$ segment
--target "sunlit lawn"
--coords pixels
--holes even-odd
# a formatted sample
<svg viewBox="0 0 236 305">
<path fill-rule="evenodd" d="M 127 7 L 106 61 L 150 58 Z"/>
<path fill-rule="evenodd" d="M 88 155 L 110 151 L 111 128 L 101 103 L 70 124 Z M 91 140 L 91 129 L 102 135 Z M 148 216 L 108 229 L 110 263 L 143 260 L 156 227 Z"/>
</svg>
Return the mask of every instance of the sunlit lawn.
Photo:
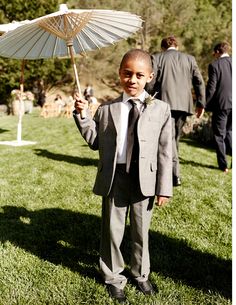
<svg viewBox="0 0 236 305">
<path fill-rule="evenodd" d="M 64 118 L 41 118 L 38 111 L 23 117 L 22 140 L 37 141 L 35 145 L 16 147 L 0 145 L 0 305 L 62 305 L 75 304 L 102 305 L 113 304 L 101 280 L 98 270 L 101 198 L 94 195 L 92 189 L 96 173 L 96 167 L 98 156 L 97 152 L 91 151 L 79 134 L 72 119 Z M 152 297 L 145 297 L 129 282 L 126 288 L 129 304 L 156 305 L 216 305 L 231 304 L 231 235 L 232 173 L 226 175 L 217 170 L 215 151 L 187 139 L 182 139 L 180 149 L 183 186 L 174 189 L 174 197 L 168 206 L 161 209 L 155 208 L 150 232 L 151 280 L 159 289 L 159 293 Z M 3 115 L 0 119 L 0 141 L 16 140 L 17 117 Z M 127 231 L 123 250 L 127 265 L 129 261 L 129 236 Z"/>
</svg>

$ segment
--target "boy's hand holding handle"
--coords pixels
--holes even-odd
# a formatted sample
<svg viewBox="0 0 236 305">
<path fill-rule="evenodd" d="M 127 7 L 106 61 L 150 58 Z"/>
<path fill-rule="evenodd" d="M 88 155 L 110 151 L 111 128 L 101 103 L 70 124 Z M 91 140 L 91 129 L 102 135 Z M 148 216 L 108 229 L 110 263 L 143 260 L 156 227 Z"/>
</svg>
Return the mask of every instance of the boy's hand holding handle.
<svg viewBox="0 0 236 305">
<path fill-rule="evenodd" d="M 74 106 L 77 112 L 80 113 L 82 119 L 85 118 L 86 118 L 86 110 L 88 107 L 88 101 L 81 96 L 77 91 L 75 94 L 74 92 L 74 97 L 75 101 Z"/>
</svg>

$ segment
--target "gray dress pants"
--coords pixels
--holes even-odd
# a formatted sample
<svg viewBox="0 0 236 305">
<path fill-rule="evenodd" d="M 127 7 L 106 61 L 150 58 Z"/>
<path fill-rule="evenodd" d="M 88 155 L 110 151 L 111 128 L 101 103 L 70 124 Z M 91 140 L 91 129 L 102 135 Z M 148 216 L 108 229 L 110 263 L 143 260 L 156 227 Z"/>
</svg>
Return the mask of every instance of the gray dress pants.
<svg viewBox="0 0 236 305">
<path fill-rule="evenodd" d="M 123 289 L 127 281 L 126 277 L 121 273 L 124 269 L 125 265 L 120 248 L 123 238 L 125 230 L 127 216 L 129 215 L 130 219 L 131 243 L 131 261 L 130 259 L 131 274 L 136 281 L 147 281 L 150 271 L 149 244 L 149 230 L 153 207 L 154 197 L 146 197 L 142 195 L 139 187 L 138 170 L 137 165 L 131 167 L 130 174 L 126 173 L 126 164 L 118 164 L 116 170 L 113 186 L 109 196 L 103 197 L 102 210 L 102 225 L 101 232 L 100 255 L 100 270 L 106 284 L 111 284 L 121 289 Z"/>
</svg>

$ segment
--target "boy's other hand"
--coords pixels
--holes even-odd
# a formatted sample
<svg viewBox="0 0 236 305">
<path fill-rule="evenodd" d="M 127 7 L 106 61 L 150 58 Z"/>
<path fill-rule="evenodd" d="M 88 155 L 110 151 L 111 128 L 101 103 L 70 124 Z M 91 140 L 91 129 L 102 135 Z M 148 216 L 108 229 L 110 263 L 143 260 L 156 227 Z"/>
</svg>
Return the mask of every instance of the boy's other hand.
<svg viewBox="0 0 236 305">
<path fill-rule="evenodd" d="M 164 206 L 168 203 L 169 199 L 169 197 L 159 196 L 157 196 L 156 199 L 156 205 L 160 207 Z"/>
</svg>

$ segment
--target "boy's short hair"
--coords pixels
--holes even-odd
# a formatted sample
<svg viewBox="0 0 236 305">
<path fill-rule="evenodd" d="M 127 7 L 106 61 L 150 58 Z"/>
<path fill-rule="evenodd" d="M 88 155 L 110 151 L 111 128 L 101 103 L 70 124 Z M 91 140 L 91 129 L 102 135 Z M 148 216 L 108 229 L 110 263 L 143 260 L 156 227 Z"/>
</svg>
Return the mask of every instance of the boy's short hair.
<svg viewBox="0 0 236 305">
<path fill-rule="evenodd" d="M 123 64 L 128 60 L 132 59 L 133 60 L 138 58 L 139 59 L 146 61 L 147 65 L 150 69 L 151 72 L 153 70 L 152 66 L 152 62 L 150 54 L 146 51 L 142 49 L 132 49 L 125 53 L 125 54 L 122 59 L 120 65 L 120 69 L 121 69 Z"/>
<path fill-rule="evenodd" d="M 214 52 L 217 53 L 221 54 L 228 53 L 230 50 L 230 45 L 226 42 L 220 42 L 222 43 L 218 43 L 214 48 Z"/>
</svg>

